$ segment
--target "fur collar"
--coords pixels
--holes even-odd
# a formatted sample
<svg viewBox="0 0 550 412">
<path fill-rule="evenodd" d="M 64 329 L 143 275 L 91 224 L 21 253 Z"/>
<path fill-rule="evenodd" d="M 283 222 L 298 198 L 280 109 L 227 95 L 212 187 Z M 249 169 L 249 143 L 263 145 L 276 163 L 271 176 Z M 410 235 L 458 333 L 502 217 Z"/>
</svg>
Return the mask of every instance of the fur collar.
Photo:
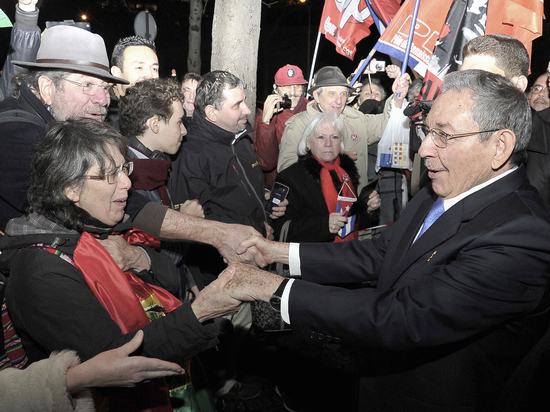
<svg viewBox="0 0 550 412">
<path fill-rule="evenodd" d="M 344 154 L 340 154 L 340 165 L 346 172 L 349 176 L 355 188 L 357 188 L 359 183 L 359 175 L 357 169 L 353 160 L 348 156 Z M 299 158 L 299 162 L 301 162 L 308 173 L 313 177 L 315 181 L 320 182 L 320 172 L 322 167 L 309 153 Z"/>
</svg>

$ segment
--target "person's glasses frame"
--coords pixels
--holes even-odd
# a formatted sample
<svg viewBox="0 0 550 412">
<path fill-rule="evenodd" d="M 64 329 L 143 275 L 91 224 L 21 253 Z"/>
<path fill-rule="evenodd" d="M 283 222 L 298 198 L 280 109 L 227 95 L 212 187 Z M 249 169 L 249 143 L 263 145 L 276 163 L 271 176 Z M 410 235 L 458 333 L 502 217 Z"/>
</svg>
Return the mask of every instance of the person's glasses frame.
<svg viewBox="0 0 550 412">
<path fill-rule="evenodd" d="M 125 163 L 118 167 L 112 172 L 108 174 L 102 176 L 98 175 L 87 175 L 83 176 L 84 179 L 95 180 L 106 180 L 108 184 L 113 184 L 118 182 L 118 178 L 121 173 L 127 176 L 127 177 L 131 175 L 133 171 L 133 166 L 134 166 L 132 161 Z"/>
<path fill-rule="evenodd" d="M 109 94 L 112 89 L 113 84 L 109 83 L 103 84 L 97 84 L 89 82 L 80 82 L 67 78 L 63 78 L 63 80 L 78 86 L 82 88 L 82 93 L 89 96 L 94 96 L 97 92 L 98 89 L 103 89 L 104 93 Z"/>
<path fill-rule="evenodd" d="M 449 140 L 455 139 L 486 133 L 493 133 L 502 129 L 501 128 L 486 130 L 454 134 L 450 134 L 436 128 L 432 128 L 428 127 L 425 123 L 418 123 L 415 125 L 416 129 L 417 135 L 422 141 L 430 135 L 434 144 L 439 148 L 446 148 Z"/>
<path fill-rule="evenodd" d="M 546 90 L 550 90 L 548 86 L 544 86 L 539 84 L 535 84 L 530 88 L 530 92 L 533 93 L 541 93 Z"/>
</svg>

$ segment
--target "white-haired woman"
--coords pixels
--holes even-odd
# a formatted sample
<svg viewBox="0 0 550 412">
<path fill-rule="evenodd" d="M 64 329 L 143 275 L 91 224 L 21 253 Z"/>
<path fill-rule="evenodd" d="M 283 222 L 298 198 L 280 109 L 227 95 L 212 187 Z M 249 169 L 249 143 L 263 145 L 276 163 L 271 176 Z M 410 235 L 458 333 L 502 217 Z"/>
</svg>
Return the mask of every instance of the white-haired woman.
<svg viewBox="0 0 550 412">
<path fill-rule="evenodd" d="M 343 153 L 343 137 L 344 127 L 342 118 L 334 113 L 319 113 L 305 129 L 298 147 L 299 161 L 278 174 L 277 181 L 289 187 L 288 197 L 289 201 L 285 216 L 287 220 L 291 220 L 286 241 L 343 241 L 357 238 L 357 224 L 345 233 L 341 231 L 350 218 L 351 214 L 362 215 L 377 209 L 381 200 L 375 191 L 370 194 L 366 205 L 357 204 L 353 206 L 343 199 L 357 197 L 358 173 L 353 160 Z M 284 223 L 282 219 L 274 224 L 276 233 L 279 233 Z"/>
</svg>

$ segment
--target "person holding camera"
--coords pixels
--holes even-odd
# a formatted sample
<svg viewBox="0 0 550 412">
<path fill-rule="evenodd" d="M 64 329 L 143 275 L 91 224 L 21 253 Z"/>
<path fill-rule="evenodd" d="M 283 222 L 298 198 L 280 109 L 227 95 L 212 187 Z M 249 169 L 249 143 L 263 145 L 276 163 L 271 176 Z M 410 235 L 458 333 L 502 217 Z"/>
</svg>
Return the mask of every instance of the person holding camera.
<svg viewBox="0 0 550 412">
<path fill-rule="evenodd" d="M 275 181 L 277 162 L 279 151 L 279 145 L 283 134 L 286 121 L 292 116 L 305 110 L 307 103 L 304 93 L 307 83 L 300 68 L 294 65 L 287 64 L 277 70 L 274 80 L 273 91 L 265 100 L 262 111 L 258 111 L 255 122 L 254 135 L 254 143 L 259 164 L 263 171 L 266 187 L 271 187 Z"/>
</svg>

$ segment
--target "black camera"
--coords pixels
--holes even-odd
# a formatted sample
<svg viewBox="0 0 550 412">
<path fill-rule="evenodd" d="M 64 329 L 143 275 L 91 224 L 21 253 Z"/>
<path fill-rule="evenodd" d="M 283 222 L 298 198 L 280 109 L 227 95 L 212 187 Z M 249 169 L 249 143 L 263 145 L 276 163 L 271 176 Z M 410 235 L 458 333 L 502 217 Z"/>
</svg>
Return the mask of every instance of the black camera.
<svg viewBox="0 0 550 412">
<path fill-rule="evenodd" d="M 284 94 L 282 98 L 283 99 L 281 103 L 280 102 L 280 107 L 284 109 L 290 109 L 292 106 L 292 102 L 288 95 L 286 94 Z"/>
</svg>

